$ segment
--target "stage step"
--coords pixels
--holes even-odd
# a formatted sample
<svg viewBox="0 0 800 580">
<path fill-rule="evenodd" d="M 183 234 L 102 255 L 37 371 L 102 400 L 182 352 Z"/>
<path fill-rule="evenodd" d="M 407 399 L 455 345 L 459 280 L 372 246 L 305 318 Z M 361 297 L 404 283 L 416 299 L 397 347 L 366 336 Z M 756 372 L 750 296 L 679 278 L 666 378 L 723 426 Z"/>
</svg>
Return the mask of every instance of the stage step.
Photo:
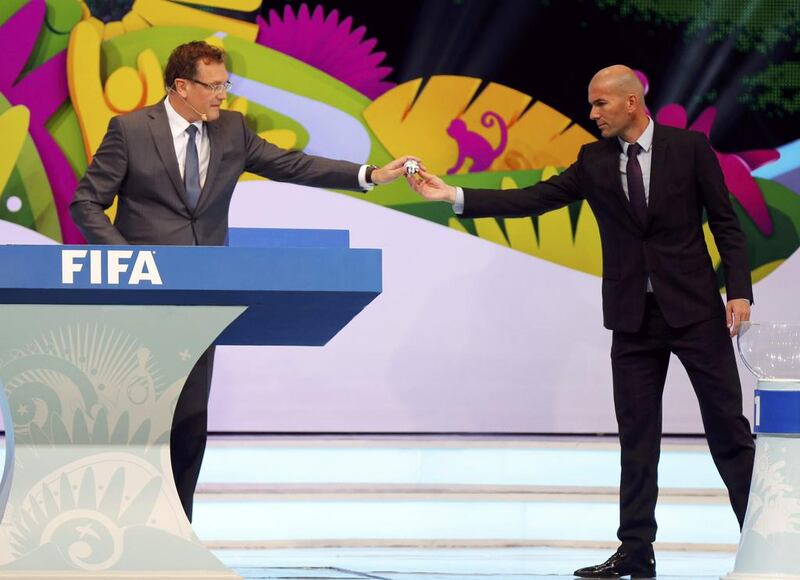
<svg viewBox="0 0 800 580">
<path fill-rule="evenodd" d="M 553 546 L 612 547 L 617 545 L 619 451 L 613 439 L 556 440 L 521 438 L 306 438 L 269 437 L 256 440 L 214 439 L 207 450 L 195 509 L 194 528 L 203 541 L 216 547 L 344 546 Z M 679 440 L 665 443 L 660 464 L 659 543 L 662 548 L 734 551 L 738 540 L 738 526 L 704 442 Z"/>
</svg>

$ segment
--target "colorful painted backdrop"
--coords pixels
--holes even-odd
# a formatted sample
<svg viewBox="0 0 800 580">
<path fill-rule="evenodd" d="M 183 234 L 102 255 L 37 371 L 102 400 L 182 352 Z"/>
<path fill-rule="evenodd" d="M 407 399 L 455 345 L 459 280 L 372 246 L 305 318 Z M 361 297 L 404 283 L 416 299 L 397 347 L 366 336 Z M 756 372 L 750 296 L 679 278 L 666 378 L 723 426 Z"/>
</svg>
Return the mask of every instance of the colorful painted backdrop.
<svg viewBox="0 0 800 580">
<path fill-rule="evenodd" d="M 0 132 L 4 137 L 0 168 L 0 241 L 7 243 L 83 243 L 67 209 L 73 192 L 113 116 L 159 102 L 165 95 L 162 71 L 171 50 L 179 43 L 201 38 L 226 49 L 233 86 L 226 107 L 241 112 L 255 132 L 280 146 L 379 166 L 402 154 L 418 154 L 432 171 L 459 185 L 514 188 L 549 178 L 573 162 L 581 146 L 599 138 L 587 118 L 585 87 L 594 70 L 617 61 L 633 65 L 645 85 L 650 114 L 660 123 L 702 131 L 711 139 L 747 238 L 756 293 L 755 319 L 796 317 L 792 289 L 800 287 L 796 250 L 800 242 L 800 14 L 795 2 L 707 2 L 627 0 L 552 2 L 545 0 L 422 0 L 401 3 L 394 18 L 373 2 L 351 0 L 316 4 L 251 0 L 5 0 L 0 9 Z M 385 249 L 385 294 L 325 348 L 220 348 L 214 390 L 227 392 L 226 402 L 212 401 L 212 428 L 224 431 L 341 431 L 614 432 L 606 331 L 601 328 L 599 280 L 602 270 L 599 232 L 590 208 L 582 202 L 537 218 L 461 220 L 446 205 L 421 202 L 402 180 L 366 194 L 307 189 L 244 175 L 235 194 L 230 221 L 233 226 L 347 228 L 355 245 Z M 699 417 L 684 373 L 674 364 L 669 377 L 665 430 L 675 432 L 700 431 Z M 721 260 L 706 226 L 706 239 L 716 267 Z"/>
</svg>

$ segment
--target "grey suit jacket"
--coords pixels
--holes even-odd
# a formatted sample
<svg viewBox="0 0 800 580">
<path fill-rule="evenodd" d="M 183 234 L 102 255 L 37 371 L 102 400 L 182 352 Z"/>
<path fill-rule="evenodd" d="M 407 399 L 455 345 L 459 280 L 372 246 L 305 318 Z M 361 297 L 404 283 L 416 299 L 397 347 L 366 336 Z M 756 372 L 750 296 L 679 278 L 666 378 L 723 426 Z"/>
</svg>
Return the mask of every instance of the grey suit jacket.
<svg viewBox="0 0 800 580">
<path fill-rule="evenodd" d="M 186 205 L 186 194 L 179 170 L 165 107 L 163 102 L 128 114 L 112 118 L 105 136 L 77 189 L 70 207 L 72 218 L 90 244 L 224 245 L 227 235 L 229 206 L 234 188 L 241 174 L 248 171 L 273 180 L 327 188 L 359 190 L 358 173 L 361 165 L 345 161 L 332 160 L 281 149 L 260 138 L 248 128 L 242 115 L 237 112 L 221 111 L 219 119 L 206 124 L 210 143 L 210 158 L 206 179 L 196 208 L 192 211 Z M 118 193 L 119 199 L 114 225 L 104 213 Z"/>
</svg>

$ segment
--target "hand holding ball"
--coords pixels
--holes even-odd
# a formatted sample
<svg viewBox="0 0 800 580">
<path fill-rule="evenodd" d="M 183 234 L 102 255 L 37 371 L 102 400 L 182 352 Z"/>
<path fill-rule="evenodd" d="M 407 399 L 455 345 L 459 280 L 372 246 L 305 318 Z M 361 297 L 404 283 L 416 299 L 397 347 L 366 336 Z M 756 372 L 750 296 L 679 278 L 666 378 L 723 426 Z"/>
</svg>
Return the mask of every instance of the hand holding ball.
<svg viewBox="0 0 800 580">
<path fill-rule="evenodd" d="M 412 159 L 408 159 L 404 164 L 405 171 L 407 176 L 415 176 L 419 181 L 420 177 L 419 172 L 420 168 L 419 163 Z"/>
</svg>

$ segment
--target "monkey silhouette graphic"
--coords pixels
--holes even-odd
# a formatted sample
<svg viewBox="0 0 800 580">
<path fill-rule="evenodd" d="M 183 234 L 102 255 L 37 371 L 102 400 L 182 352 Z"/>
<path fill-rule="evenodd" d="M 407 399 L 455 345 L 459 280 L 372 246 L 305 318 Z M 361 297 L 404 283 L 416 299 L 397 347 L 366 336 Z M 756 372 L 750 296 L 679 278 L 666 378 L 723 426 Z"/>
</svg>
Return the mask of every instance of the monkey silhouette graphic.
<svg viewBox="0 0 800 580">
<path fill-rule="evenodd" d="M 481 117 L 481 122 L 484 127 L 493 127 L 496 121 L 500 129 L 501 138 L 498 146 L 495 150 L 488 141 L 481 135 L 468 129 L 466 123 L 462 120 L 457 118 L 452 120 L 447 130 L 448 135 L 457 142 L 459 150 L 457 162 L 452 168 L 448 169 L 447 174 L 454 174 L 458 172 L 468 158 L 474 160 L 468 172 L 480 172 L 489 169 L 493 162 L 504 150 L 507 144 L 507 126 L 503 118 L 494 111 L 486 111 Z"/>
</svg>

